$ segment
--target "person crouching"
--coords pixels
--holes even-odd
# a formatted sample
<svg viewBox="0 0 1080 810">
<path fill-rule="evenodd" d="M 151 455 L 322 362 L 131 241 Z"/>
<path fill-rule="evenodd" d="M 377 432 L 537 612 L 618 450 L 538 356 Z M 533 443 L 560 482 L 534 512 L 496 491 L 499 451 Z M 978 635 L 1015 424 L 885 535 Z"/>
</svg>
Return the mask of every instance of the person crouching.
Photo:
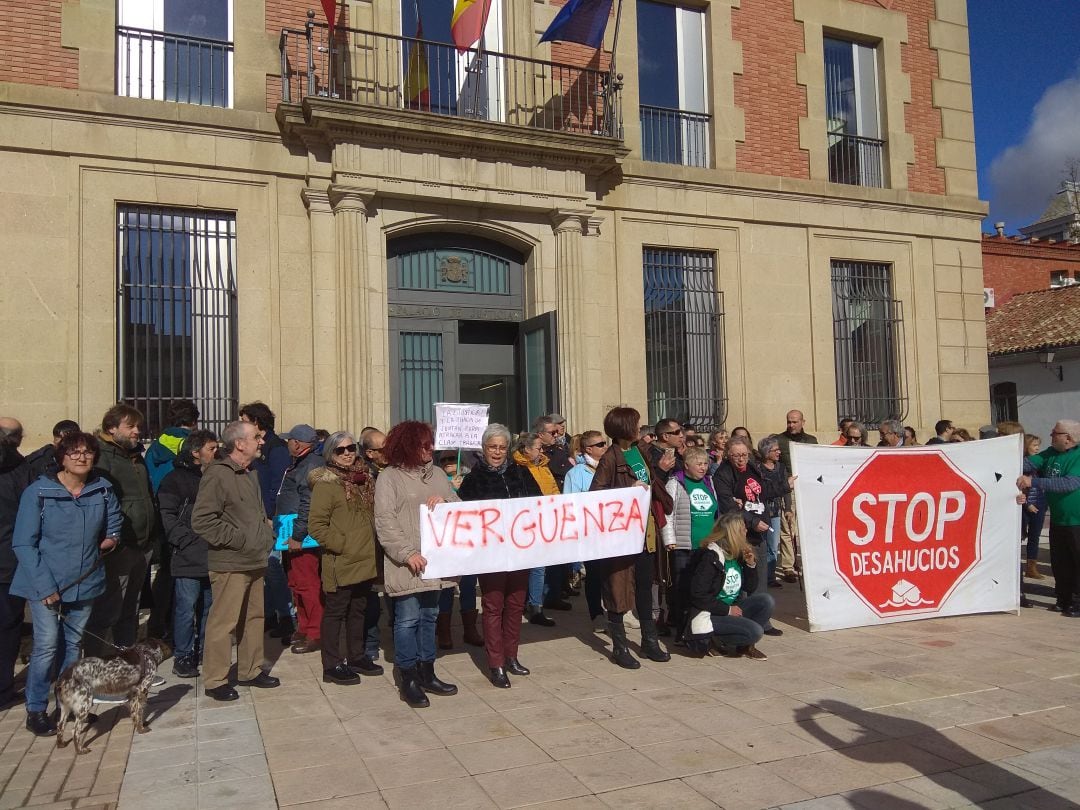
<svg viewBox="0 0 1080 810">
<path fill-rule="evenodd" d="M 774 598 L 768 593 L 755 593 L 758 575 L 756 555 L 747 543 L 745 524 L 740 513 L 728 513 L 720 517 L 713 532 L 703 540 L 691 564 L 690 600 L 693 614 L 690 625 L 690 638 L 700 644 L 711 639 L 723 650 L 734 657 L 744 656 L 756 660 L 766 660 L 767 656 L 757 648 L 774 609 Z"/>
</svg>

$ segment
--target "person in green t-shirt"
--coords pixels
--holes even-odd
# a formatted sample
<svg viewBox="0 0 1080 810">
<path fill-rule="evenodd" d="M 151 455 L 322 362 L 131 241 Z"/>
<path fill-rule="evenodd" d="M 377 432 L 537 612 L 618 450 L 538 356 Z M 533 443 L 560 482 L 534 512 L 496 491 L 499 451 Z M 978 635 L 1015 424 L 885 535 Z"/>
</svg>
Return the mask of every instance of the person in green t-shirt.
<svg viewBox="0 0 1080 810">
<path fill-rule="evenodd" d="M 704 546 L 694 553 L 690 583 L 691 618 L 687 637 L 699 643 L 711 639 L 735 657 L 744 656 L 757 660 L 764 660 L 768 657 L 756 647 L 771 617 L 775 604 L 772 596 L 766 592 L 755 593 L 758 575 L 756 554 L 746 541 L 746 527 L 740 513 L 725 513 L 717 522 L 715 531 L 703 540 Z"/>
<path fill-rule="evenodd" d="M 669 608 L 669 622 L 676 632 L 676 644 L 683 642 L 689 589 L 689 568 L 692 554 L 713 531 L 718 511 L 718 502 L 711 480 L 707 475 L 710 461 L 707 451 L 701 447 L 690 447 L 684 454 L 682 471 L 673 472 L 667 481 L 666 488 L 673 501 L 674 507 L 661 531 L 664 547 L 672 554 L 672 588 L 668 590 Z"/>
<path fill-rule="evenodd" d="M 1058 610 L 1066 617 L 1080 617 L 1080 446 L 1080 422 L 1072 420 L 1059 420 L 1051 431 L 1051 447 L 1025 460 L 1025 473 L 1016 482 L 1022 494 L 1033 486 L 1037 486 L 1045 493 L 1050 515 L 1049 537 L 1052 570 L 1055 580 L 1056 605 L 1050 610 Z"/>
</svg>

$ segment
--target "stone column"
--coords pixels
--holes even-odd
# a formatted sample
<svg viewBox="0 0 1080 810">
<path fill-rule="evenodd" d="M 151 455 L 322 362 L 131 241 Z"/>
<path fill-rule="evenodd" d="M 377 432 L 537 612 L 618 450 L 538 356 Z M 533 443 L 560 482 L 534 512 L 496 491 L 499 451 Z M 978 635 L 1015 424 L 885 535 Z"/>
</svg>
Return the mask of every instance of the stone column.
<svg viewBox="0 0 1080 810">
<path fill-rule="evenodd" d="M 586 235 L 597 235 L 600 221 L 591 209 L 578 210 L 555 210 L 551 216 L 555 238 L 555 264 L 557 284 L 557 317 L 556 321 L 560 394 L 560 411 L 573 431 L 581 429 L 583 422 L 591 417 L 588 367 L 589 319 L 587 307 L 590 302 L 587 292 L 586 273 L 586 255 L 596 253 L 585 244 Z"/>
<path fill-rule="evenodd" d="M 302 192 L 302 198 L 308 210 L 310 239 L 313 371 L 312 377 L 314 389 L 312 393 L 313 425 L 338 425 L 344 423 L 340 412 L 337 326 L 339 317 L 336 305 L 338 295 L 337 244 L 335 218 L 325 186 L 321 189 L 306 186 Z"/>
<path fill-rule="evenodd" d="M 341 427 L 357 433 L 366 423 L 371 410 L 370 399 L 380 399 L 372 387 L 374 363 L 385 364 L 386 358 L 373 356 L 368 324 L 369 300 L 366 235 L 367 219 L 374 214 L 371 205 L 375 193 L 373 189 L 336 186 L 330 186 L 329 200 L 333 210 L 336 236 L 337 302 L 337 382 Z"/>
</svg>

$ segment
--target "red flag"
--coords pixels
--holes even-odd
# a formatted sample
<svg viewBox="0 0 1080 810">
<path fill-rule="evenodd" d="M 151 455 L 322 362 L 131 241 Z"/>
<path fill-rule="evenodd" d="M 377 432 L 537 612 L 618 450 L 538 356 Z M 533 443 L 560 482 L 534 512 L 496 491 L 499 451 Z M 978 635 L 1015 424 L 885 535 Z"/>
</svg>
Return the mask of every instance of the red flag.
<svg viewBox="0 0 1080 810">
<path fill-rule="evenodd" d="M 424 43 L 414 41 L 407 63 L 407 67 L 403 90 L 407 107 L 413 109 L 430 110 L 429 66 L 426 56 Z M 417 41 L 423 39 L 422 21 L 418 21 L 416 36 Z"/>
<path fill-rule="evenodd" d="M 332 32 L 335 25 L 336 15 L 336 0 L 321 0 L 321 4 L 327 19 L 330 31 Z"/>
<path fill-rule="evenodd" d="M 451 36 L 459 53 L 463 53 L 481 38 L 486 24 L 492 0 L 457 0 L 452 17 L 451 28 Z"/>
</svg>

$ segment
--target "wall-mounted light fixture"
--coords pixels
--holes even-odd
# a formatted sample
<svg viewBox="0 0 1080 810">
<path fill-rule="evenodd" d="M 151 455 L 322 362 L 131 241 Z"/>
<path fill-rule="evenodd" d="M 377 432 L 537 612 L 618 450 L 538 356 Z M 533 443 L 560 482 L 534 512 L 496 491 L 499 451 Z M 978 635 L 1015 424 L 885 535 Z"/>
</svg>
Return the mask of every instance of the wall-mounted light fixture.
<svg viewBox="0 0 1080 810">
<path fill-rule="evenodd" d="M 1055 352 L 1050 350 L 1039 353 L 1039 359 L 1043 366 L 1053 374 L 1060 382 L 1063 381 L 1063 366 L 1060 364 L 1054 365 Z"/>
</svg>

